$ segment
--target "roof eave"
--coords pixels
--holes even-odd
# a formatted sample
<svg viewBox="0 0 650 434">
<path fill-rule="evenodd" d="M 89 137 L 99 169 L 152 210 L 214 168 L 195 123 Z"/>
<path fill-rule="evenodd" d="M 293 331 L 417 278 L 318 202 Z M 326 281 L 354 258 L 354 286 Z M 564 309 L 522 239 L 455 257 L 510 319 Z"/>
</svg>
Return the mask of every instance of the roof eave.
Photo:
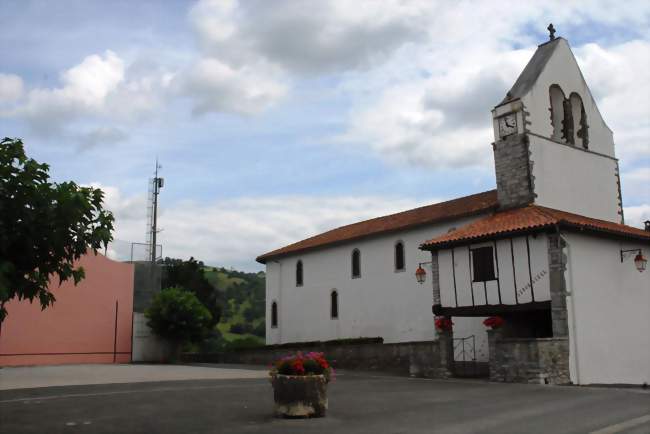
<svg viewBox="0 0 650 434">
<path fill-rule="evenodd" d="M 492 240 L 507 238 L 518 235 L 545 232 L 555 227 L 555 223 L 550 223 L 541 225 L 530 228 L 526 228 L 507 231 L 475 237 L 464 238 L 440 243 L 422 243 L 419 248 L 426 251 L 435 251 L 460 246 Z"/>
<path fill-rule="evenodd" d="M 489 240 L 507 238 L 518 235 L 534 233 L 545 232 L 556 227 L 573 232 L 584 233 L 617 239 L 625 239 L 639 241 L 650 245 L 650 235 L 647 237 L 639 234 L 629 233 L 581 225 L 564 220 L 557 221 L 529 228 L 526 228 L 492 234 L 476 237 L 464 238 L 447 242 L 437 243 L 424 243 L 420 245 L 420 250 L 433 251 L 482 242 Z"/>
<path fill-rule="evenodd" d="M 257 263 L 265 264 L 270 260 L 288 256 L 307 252 L 344 244 L 352 242 L 389 234 L 401 231 L 415 229 L 432 224 L 437 224 L 473 216 L 491 212 L 496 210 L 499 205 L 492 205 L 487 207 L 463 213 L 453 216 L 425 222 L 408 225 L 402 227 L 375 232 L 355 237 L 348 238 L 343 240 L 339 240 L 323 244 L 275 254 L 272 252 L 262 255 L 256 258 Z"/>
</svg>

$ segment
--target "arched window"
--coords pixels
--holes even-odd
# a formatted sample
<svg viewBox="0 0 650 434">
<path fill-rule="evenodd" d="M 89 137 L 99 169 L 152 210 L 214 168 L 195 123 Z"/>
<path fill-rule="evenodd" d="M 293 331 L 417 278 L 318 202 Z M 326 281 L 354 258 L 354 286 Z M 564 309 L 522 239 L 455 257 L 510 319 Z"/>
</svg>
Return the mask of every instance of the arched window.
<svg viewBox="0 0 650 434">
<path fill-rule="evenodd" d="M 273 301 L 271 307 L 271 327 L 277 327 L 278 323 L 278 313 L 277 302 Z"/>
<path fill-rule="evenodd" d="M 330 310 L 331 318 L 334 319 L 338 319 L 338 294 L 336 290 L 331 291 L 331 299 Z"/>
<path fill-rule="evenodd" d="M 552 84 L 549 89 L 551 121 L 551 123 L 553 128 L 552 139 L 558 141 L 563 141 L 563 127 L 565 119 L 564 107 L 565 95 L 561 88 L 557 84 Z"/>
<path fill-rule="evenodd" d="M 298 260 L 296 264 L 296 286 L 303 286 L 303 264 L 301 260 Z"/>
<path fill-rule="evenodd" d="M 361 277 L 360 253 L 358 249 L 353 249 L 351 260 L 352 278 L 357 278 Z"/>
<path fill-rule="evenodd" d="M 578 146 L 588 149 L 588 128 L 586 114 L 582 100 L 579 94 L 572 92 L 569 99 L 572 111 L 572 118 L 574 126 L 574 134 L 573 143 Z"/>
<path fill-rule="evenodd" d="M 402 241 L 398 241 L 395 245 L 394 249 L 394 253 L 395 271 L 405 271 L 405 264 L 404 245 Z"/>
</svg>

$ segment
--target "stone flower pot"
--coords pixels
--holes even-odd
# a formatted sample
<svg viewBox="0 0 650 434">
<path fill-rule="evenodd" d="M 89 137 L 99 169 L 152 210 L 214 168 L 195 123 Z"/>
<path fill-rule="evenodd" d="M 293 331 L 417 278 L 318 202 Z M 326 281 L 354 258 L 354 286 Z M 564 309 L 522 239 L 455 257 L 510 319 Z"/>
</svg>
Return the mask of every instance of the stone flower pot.
<svg viewBox="0 0 650 434">
<path fill-rule="evenodd" d="M 325 416 L 328 406 L 327 391 L 327 378 L 323 375 L 310 375 L 300 376 L 276 374 L 271 376 L 271 382 L 274 390 L 275 414 L 278 417 L 321 417 Z"/>
</svg>

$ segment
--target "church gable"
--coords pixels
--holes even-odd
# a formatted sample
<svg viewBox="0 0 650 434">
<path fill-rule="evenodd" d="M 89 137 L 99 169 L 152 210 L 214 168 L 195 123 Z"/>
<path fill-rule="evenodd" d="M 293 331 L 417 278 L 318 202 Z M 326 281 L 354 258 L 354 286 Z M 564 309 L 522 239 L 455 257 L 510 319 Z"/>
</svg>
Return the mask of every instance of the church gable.
<svg viewBox="0 0 650 434">
<path fill-rule="evenodd" d="M 501 210 L 534 204 L 619 223 L 623 222 L 622 200 L 612 132 L 604 122 L 567 41 L 562 38 L 554 38 L 551 25 L 551 41 L 541 44 L 503 101 L 493 109 L 495 171 L 499 206 Z"/>
<path fill-rule="evenodd" d="M 562 38 L 557 38 L 539 46 L 535 54 L 509 92 L 502 104 L 518 99 L 522 102 L 525 113 L 525 129 L 529 132 L 562 143 L 614 157 L 613 133 L 604 122 L 567 41 Z"/>
</svg>

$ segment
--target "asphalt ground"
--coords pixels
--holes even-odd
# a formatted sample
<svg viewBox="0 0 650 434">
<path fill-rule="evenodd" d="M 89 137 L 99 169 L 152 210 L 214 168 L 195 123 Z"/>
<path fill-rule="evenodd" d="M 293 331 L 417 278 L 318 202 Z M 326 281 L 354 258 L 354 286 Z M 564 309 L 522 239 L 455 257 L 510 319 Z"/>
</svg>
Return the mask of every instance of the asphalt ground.
<svg viewBox="0 0 650 434">
<path fill-rule="evenodd" d="M 329 409 L 327 417 L 316 419 L 277 419 L 272 416 L 272 388 L 266 378 L 245 378 L 234 378 L 21 388 L 0 391 L 0 433 L 5 434 L 35 433 L 42 434 L 67 433 L 229 433 L 409 433 L 559 433 L 650 433 L 650 391 L 639 389 L 627 389 L 487 383 L 474 380 L 430 380 L 343 371 L 329 387 Z"/>
</svg>

